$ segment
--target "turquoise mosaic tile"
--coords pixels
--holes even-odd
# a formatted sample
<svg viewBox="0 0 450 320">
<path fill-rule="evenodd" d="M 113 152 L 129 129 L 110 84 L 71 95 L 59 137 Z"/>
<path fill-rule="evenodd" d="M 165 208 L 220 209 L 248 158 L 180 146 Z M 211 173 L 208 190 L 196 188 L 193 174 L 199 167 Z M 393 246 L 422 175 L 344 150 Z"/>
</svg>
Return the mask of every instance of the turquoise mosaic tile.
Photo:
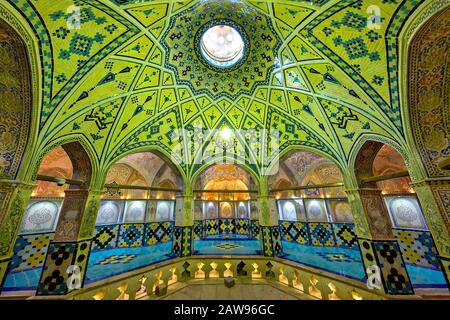
<svg viewBox="0 0 450 320">
<path fill-rule="evenodd" d="M 261 255 L 260 246 L 260 242 L 257 240 L 243 240 L 227 239 L 225 240 L 204 240 L 194 241 L 194 254 L 197 255 Z"/>
<path fill-rule="evenodd" d="M 88 265 L 85 283 L 90 283 L 116 275 L 143 267 L 149 265 L 157 263 L 168 259 L 172 249 L 172 242 L 167 242 L 148 247 L 126 248 L 120 248 L 96 252 L 91 254 Z M 104 263 L 109 260 L 110 261 L 119 261 L 116 263 Z"/>
</svg>

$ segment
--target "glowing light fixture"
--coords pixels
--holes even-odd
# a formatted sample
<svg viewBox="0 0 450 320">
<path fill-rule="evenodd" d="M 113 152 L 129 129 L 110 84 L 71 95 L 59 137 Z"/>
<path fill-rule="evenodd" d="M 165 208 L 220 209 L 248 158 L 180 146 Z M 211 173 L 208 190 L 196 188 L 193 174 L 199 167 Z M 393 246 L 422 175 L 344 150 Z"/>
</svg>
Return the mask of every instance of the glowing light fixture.
<svg viewBox="0 0 450 320">
<path fill-rule="evenodd" d="M 227 140 L 231 138 L 231 133 L 230 129 L 227 128 L 223 128 L 221 132 L 221 137 L 225 140 Z"/>
</svg>

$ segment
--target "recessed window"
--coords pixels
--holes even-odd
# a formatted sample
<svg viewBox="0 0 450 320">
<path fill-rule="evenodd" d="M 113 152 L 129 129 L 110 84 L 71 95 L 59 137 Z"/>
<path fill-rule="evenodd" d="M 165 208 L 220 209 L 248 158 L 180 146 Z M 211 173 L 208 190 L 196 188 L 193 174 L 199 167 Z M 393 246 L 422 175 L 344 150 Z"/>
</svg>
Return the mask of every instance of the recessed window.
<svg viewBox="0 0 450 320">
<path fill-rule="evenodd" d="M 244 51 L 244 42 L 242 37 L 238 31 L 232 27 L 225 25 L 218 25 L 208 29 L 202 36 L 201 45 L 201 51 L 206 60 L 213 65 L 217 67 L 224 68 L 230 67 L 236 64 L 243 57 Z"/>
</svg>

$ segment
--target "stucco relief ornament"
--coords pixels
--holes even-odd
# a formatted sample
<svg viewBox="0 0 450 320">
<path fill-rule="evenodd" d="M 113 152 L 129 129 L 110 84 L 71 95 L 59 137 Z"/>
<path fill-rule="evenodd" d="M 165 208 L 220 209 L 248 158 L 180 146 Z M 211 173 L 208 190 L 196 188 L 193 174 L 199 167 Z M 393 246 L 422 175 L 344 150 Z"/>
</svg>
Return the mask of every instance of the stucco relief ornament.
<svg viewBox="0 0 450 320">
<path fill-rule="evenodd" d="M 46 208 L 40 208 L 42 209 L 36 211 L 31 215 L 27 218 L 29 222 L 37 227 L 40 227 L 40 225 L 44 224 L 48 222 L 49 222 L 52 217 L 52 215 L 50 209 Z"/>
<path fill-rule="evenodd" d="M 99 219 L 97 219 L 101 222 L 107 222 L 113 220 L 112 217 L 114 217 L 116 215 L 116 211 L 115 209 L 111 207 L 106 207 L 108 208 L 103 209 L 100 213 Z"/>
<path fill-rule="evenodd" d="M 397 213 L 399 218 L 404 221 L 408 222 L 412 222 L 416 220 L 417 220 L 418 217 L 416 212 L 412 208 L 407 205 L 400 205 L 397 209 Z"/>
</svg>

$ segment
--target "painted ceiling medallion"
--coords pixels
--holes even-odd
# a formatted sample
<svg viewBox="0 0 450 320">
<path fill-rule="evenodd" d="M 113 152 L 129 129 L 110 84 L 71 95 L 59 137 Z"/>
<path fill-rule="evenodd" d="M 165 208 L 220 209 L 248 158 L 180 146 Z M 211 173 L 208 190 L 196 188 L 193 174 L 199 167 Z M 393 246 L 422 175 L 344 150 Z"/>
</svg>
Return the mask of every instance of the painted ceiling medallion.
<svg viewBox="0 0 450 320">
<path fill-rule="evenodd" d="M 281 43 L 279 36 L 274 29 L 270 18 L 263 13 L 244 3 L 238 2 L 208 1 L 199 3 L 172 17 L 168 28 L 163 37 L 167 55 L 165 63 L 175 73 L 178 84 L 189 85 L 196 94 L 207 93 L 214 99 L 224 96 L 234 99 L 242 93 L 251 94 L 258 85 L 268 84 L 271 72 L 275 66 L 276 57 Z M 220 43 L 222 36 L 224 45 Z"/>
<path fill-rule="evenodd" d="M 214 66 L 221 68 L 227 68 L 233 66 L 243 57 L 244 51 L 244 42 L 238 31 L 232 27 L 225 25 L 218 25 L 208 29 L 203 35 L 201 41 L 201 51 L 205 59 Z"/>
</svg>

